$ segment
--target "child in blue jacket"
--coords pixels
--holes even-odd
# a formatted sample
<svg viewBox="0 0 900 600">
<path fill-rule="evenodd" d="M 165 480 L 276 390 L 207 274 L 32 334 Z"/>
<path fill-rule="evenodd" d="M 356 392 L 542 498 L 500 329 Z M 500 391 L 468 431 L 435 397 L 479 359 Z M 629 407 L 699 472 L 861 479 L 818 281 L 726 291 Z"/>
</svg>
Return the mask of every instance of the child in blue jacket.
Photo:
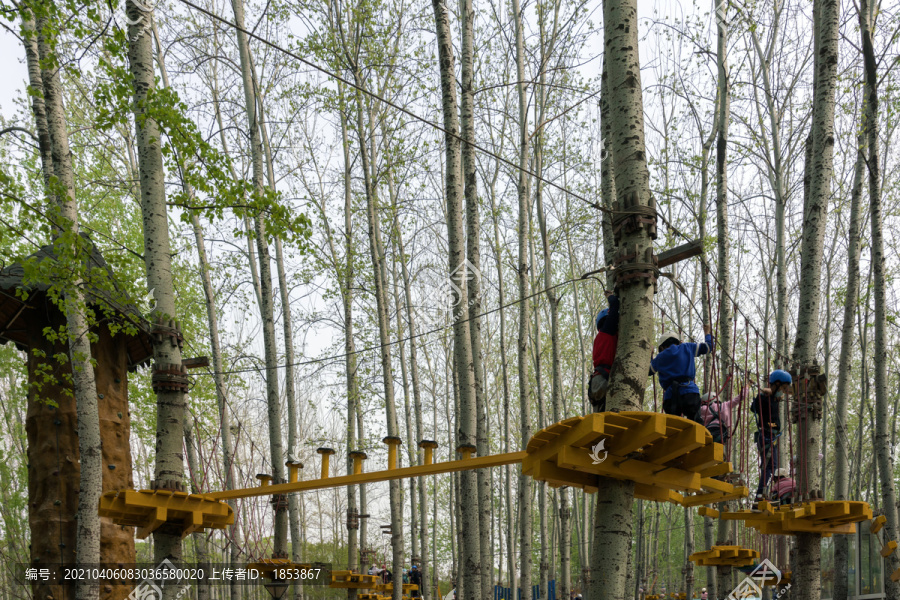
<svg viewBox="0 0 900 600">
<path fill-rule="evenodd" d="M 679 334 L 670 331 L 663 334 L 658 347 L 659 352 L 651 361 L 650 375 L 657 374 L 664 392 L 663 401 L 663 411 L 668 414 L 681 416 L 702 424 L 700 391 L 694 380 L 696 375 L 695 359 L 699 356 L 712 352 L 715 346 L 715 342 L 708 326 L 704 326 L 705 343 L 682 343 Z"/>
</svg>

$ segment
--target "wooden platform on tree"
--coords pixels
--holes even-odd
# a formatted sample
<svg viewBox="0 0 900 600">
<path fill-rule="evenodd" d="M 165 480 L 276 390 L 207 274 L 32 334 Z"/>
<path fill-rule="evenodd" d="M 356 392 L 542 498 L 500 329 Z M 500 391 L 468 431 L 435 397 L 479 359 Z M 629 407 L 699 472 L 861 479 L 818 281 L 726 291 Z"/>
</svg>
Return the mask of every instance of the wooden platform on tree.
<svg viewBox="0 0 900 600">
<path fill-rule="evenodd" d="M 384 593 L 388 596 L 392 595 L 394 584 L 392 583 L 383 583 L 378 585 L 377 591 Z M 418 591 L 418 584 L 402 583 L 403 590 L 402 592 L 404 596 L 409 596 L 414 591 Z"/>
<path fill-rule="evenodd" d="M 111 518 L 118 525 L 137 527 L 136 537 L 143 540 L 164 524 L 168 523 L 178 529 L 182 538 L 192 533 L 206 529 L 223 529 L 234 523 L 234 512 L 228 504 L 206 495 L 167 490 L 122 490 L 103 493 L 100 500 L 99 515 Z"/>
<path fill-rule="evenodd" d="M 721 519 L 746 521 L 747 526 L 757 529 L 760 533 L 768 535 L 794 535 L 800 533 L 813 533 L 829 536 L 833 534 L 851 534 L 856 532 L 856 523 L 872 519 L 872 510 L 868 503 L 857 501 L 818 501 L 778 506 L 762 500 L 754 510 L 722 511 L 718 515 Z"/>
<path fill-rule="evenodd" d="M 703 566 L 733 566 L 738 567 L 751 565 L 758 561 L 760 557 L 759 551 L 749 548 L 737 546 L 722 546 L 714 546 L 708 550 L 691 554 L 689 558 L 690 561 L 696 563 L 698 567 Z"/>
<path fill-rule="evenodd" d="M 723 445 L 712 442 L 712 436 L 706 428 L 685 418 L 660 413 L 628 411 L 596 413 L 568 419 L 537 432 L 527 445 L 527 454 L 522 463 L 523 473 L 556 487 L 565 486 L 581 488 L 590 493 L 597 492 L 601 477 L 635 482 L 635 498 L 692 505 L 748 496 L 747 487 L 738 486 L 713 478 L 731 471 L 731 465 L 724 461 Z"/>
<path fill-rule="evenodd" d="M 329 587 L 333 588 L 352 589 L 362 589 L 377 590 L 382 585 L 380 576 L 376 575 L 361 574 L 348 570 L 336 570 L 331 572 L 331 582 Z"/>
<path fill-rule="evenodd" d="M 781 579 L 779 580 L 774 577 L 768 577 L 760 583 L 764 586 L 783 586 L 791 583 L 792 575 L 792 571 L 786 571 L 781 574 Z"/>
</svg>

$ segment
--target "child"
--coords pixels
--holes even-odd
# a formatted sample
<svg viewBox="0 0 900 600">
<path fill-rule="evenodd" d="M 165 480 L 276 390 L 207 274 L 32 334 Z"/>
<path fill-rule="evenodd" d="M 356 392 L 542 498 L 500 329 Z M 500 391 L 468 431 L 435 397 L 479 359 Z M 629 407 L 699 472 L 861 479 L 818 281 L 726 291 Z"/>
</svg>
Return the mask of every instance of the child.
<svg viewBox="0 0 900 600">
<path fill-rule="evenodd" d="M 722 402 L 717 398 L 711 401 L 712 394 L 707 393 L 702 396 L 700 411 L 703 423 L 712 435 L 714 443 L 727 444 L 731 431 L 732 411 L 742 402 L 749 390 L 745 385 L 737 396 L 728 401 Z"/>
<path fill-rule="evenodd" d="M 704 326 L 705 343 L 681 343 L 680 336 L 673 332 L 666 332 L 660 339 L 657 356 L 651 360 L 650 375 L 658 374 L 660 383 L 664 390 L 663 403 L 663 411 L 668 414 L 683 416 L 698 423 L 702 424 L 699 389 L 694 381 L 696 372 L 695 357 L 709 353 L 714 349 L 715 343 L 708 326 Z"/>
<path fill-rule="evenodd" d="M 780 435 L 781 431 L 780 413 L 778 403 L 780 394 L 789 392 L 792 384 L 792 379 L 790 374 L 782 370 L 774 370 L 769 377 L 770 387 L 761 390 L 752 403 L 750 409 L 755 416 L 758 428 L 754 435 L 760 459 L 760 477 L 756 494 L 757 501 L 764 499 L 762 493 L 776 469 L 778 464 L 778 450 L 777 439 Z"/>
<path fill-rule="evenodd" d="M 790 477 L 787 469 L 781 468 L 774 472 L 772 477 L 771 492 L 772 499 L 782 504 L 789 504 L 796 488 L 795 481 Z"/>
<path fill-rule="evenodd" d="M 604 412 L 606 405 L 606 393 L 610 372 L 616 352 L 618 337 L 619 309 L 620 305 L 618 297 L 612 292 L 608 290 L 604 292 L 610 306 L 599 312 L 595 320 L 597 333 L 594 339 L 592 355 L 594 370 L 590 379 L 589 392 L 589 398 L 595 412 Z"/>
</svg>

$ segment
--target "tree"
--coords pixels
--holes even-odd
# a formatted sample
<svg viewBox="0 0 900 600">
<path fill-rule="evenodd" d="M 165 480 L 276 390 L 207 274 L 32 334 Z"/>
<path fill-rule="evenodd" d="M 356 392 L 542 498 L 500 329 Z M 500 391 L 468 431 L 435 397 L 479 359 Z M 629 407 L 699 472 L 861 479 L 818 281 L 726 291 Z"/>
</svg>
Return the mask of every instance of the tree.
<svg viewBox="0 0 900 600">
<path fill-rule="evenodd" d="M 900 534 L 894 476 L 893 451 L 894 440 L 887 386 L 887 355 L 886 272 L 883 226 L 883 201 L 881 191 L 879 140 L 879 102 L 877 60 L 874 47 L 874 37 L 876 6 L 868 0 L 860 0 L 858 11 L 862 51 L 865 97 L 863 122 L 867 145 L 866 168 L 869 196 L 874 307 L 874 378 L 876 402 L 875 447 L 881 486 L 881 504 L 887 519 L 885 526 L 885 539 L 894 540 Z M 892 600 L 900 599 L 900 585 L 891 578 L 885 578 L 886 597 Z M 892 554 L 889 561 L 891 573 L 900 567 L 900 561 Z"/>
<path fill-rule="evenodd" d="M 818 481 L 822 396 L 814 377 L 816 373 L 815 358 L 819 329 L 818 322 L 821 297 L 820 289 L 822 258 L 829 196 L 833 171 L 834 117 L 838 48 L 839 2 L 835 0 L 818 0 L 813 4 L 815 48 L 814 94 L 810 134 L 807 144 L 803 230 L 801 247 L 800 294 L 796 335 L 793 356 L 801 392 L 795 400 L 792 412 L 794 422 L 800 422 L 797 439 L 803 451 L 798 480 L 800 490 L 807 497 L 818 498 Z M 820 536 L 814 534 L 797 534 L 797 592 L 800 600 L 818 600 L 822 594 L 819 573 L 821 554 Z"/>
<path fill-rule="evenodd" d="M 151 110 L 155 88 L 152 40 L 148 32 L 154 13 L 142 4 L 126 0 L 126 13 L 129 19 L 128 34 L 128 59 L 134 94 L 134 113 L 139 170 L 145 258 L 148 290 L 153 290 L 156 301 L 156 328 L 159 332 L 154 341 L 154 372 L 158 378 L 154 383 L 157 401 L 156 461 L 154 475 L 156 488 L 179 489 L 183 484 L 183 423 L 185 407 L 184 392 L 187 386 L 179 341 L 181 336 L 175 319 L 175 294 L 169 236 L 163 161 L 159 125 Z M 181 558 L 181 537 L 163 528 L 154 532 L 154 560 L 159 563 L 166 559 L 177 563 Z M 166 588 L 166 597 L 173 597 L 176 590 Z"/>
<path fill-rule="evenodd" d="M 643 104 L 641 89 L 636 0 L 605 0 L 604 5 L 604 45 L 606 53 L 611 129 L 610 152 L 615 178 L 617 211 L 656 215 L 650 188 L 644 141 Z M 616 356 L 610 375 L 607 410 L 640 410 L 647 380 L 654 327 L 653 303 L 654 286 L 643 282 L 627 284 L 619 278 L 618 285 L 621 301 L 620 331 Z M 597 495 L 592 563 L 593 597 L 625 597 L 626 561 L 630 548 L 634 486 L 633 482 L 605 481 Z M 634 261 L 643 262 L 653 252 L 652 239 L 655 235 L 655 227 L 638 226 L 623 231 L 616 241 L 620 252 L 634 253 Z M 619 273 L 632 270 L 628 261 L 618 268 Z"/>
<path fill-rule="evenodd" d="M 91 345 L 90 316 L 83 287 L 86 275 L 83 271 L 93 248 L 80 235 L 78 210 L 75 193 L 75 178 L 69 141 L 60 75 L 61 64 L 53 49 L 54 37 L 60 32 L 56 5 L 49 3 L 39 7 L 40 12 L 35 25 L 31 7 L 23 7 L 23 30 L 31 85 L 37 89 L 32 104 L 41 149 L 42 167 L 50 204 L 47 209 L 51 222 L 55 249 L 61 261 L 75 263 L 65 267 L 75 274 L 62 290 L 60 307 L 66 318 L 66 337 L 75 396 L 80 470 L 76 541 L 76 559 L 81 564 L 100 563 L 101 524 L 96 509 L 101 495 L 103 470 L 98 400 Z M 75 585 L 75 597 L 79 600 L 96 600 L 99 596 L 99 585 L 95 582 L 79 582 Z"/>
<path fill-rule="evenodd" d="M 260 312 L 265 350 L 267 411 L 268 415 L 270 455 L 274 481 L 286 482 L 281 424 L 282 420 L 282 410 L 278 387 L 278 362 L 274 320 L 274 308 L 270 250 L 265 213 L 261 212 L 255 216 L 254 233 L 259 263 Z M 253 79 L 249 44 L 244 29 L 243 0 L 232 0 L 236 30 L 249 133 L 253 186 L 258 197 L 265 197 L 267 193 L 264 182 L 263 152 L 258 114 L 257 92 Z M 288 515 L 286 503 L 278 501 L 275 505 L 275 525 L 273 543 L 273 557 L 287 557 Z M 285 312 L 289 311 L 289 306 L 284 306 Z"/>
</svg>

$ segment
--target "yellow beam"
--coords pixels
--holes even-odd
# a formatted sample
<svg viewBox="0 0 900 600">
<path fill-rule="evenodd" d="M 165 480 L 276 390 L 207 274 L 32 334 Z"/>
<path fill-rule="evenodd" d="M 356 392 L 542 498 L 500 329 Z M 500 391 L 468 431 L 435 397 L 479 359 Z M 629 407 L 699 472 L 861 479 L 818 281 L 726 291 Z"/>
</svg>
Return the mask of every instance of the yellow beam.
<svg viewBox="0 0 900 600">
<path fill-rule="evenodd" d="M 469 470 L 521 463 L 526 455 L 525 451 L 515 452 L 426 465 L 415 466 L 350 475 L 323 478 L 292 483 L 285 483 L 266 486 L 222 491 L 203 495 L 221 500 L 289 493 L 308 490 L 332 488 L 361 484 Z"/>
</svg>

